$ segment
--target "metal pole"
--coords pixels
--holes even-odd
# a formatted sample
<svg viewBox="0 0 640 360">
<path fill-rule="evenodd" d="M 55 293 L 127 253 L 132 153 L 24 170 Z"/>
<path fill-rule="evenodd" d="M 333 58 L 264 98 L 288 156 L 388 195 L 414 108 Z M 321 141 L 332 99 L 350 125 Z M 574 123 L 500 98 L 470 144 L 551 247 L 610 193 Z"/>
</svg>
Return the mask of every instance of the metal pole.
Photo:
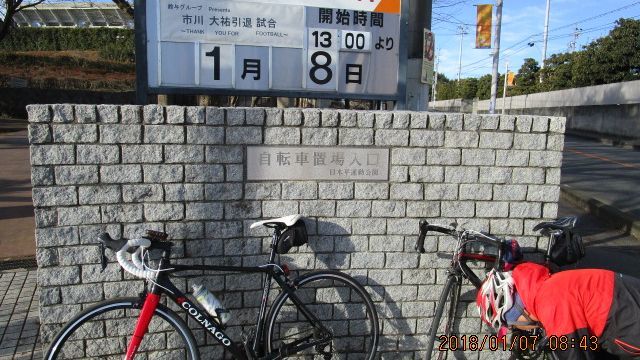
<svg viewBox="0 0 640 360">
<path fill-rule="evenodd" d="M 463 26 L 459 26 L 458 29 L 460 32 L 460 39 L 459 58 L 458 80 L 458 86 L 461 78 L 461 63 L 462 53 L 463 37 L 464 33 L 465 35 L 465 30 Z"/>
<path fill-rule="evenodd" d="M 492 73 L 491 92 L 491 96 L 489 110 L 489 114 L 494 114 L 496 105 L 498 74 L 499 59 L 500 43 L 501 19 L 502 15 L 502 8 L 503 0 L 497 0 L 496 17 L 496 31 L 494 41 L 494 47 L 493 66 Z"/>
<path fill-rule="evenodd" d="M 507 81 L 509 70 L 509 64 L 507 60 L 505 68 L 505 72 L 504 77 L 505 75 L 504 81 L 503 94 L 502 111 L 502 115 L 505 115 L 506 101 L 507 85 Z"/>
<path fill-rule="evenodd" d="M 548 33 L 549 18 L 550 12 L 550 0 L 546 0 L 546 12 L 544 28 L 543 43 L 543 52 L 542 57 L 541 68 L 545 68 L 546 53 L 547 51 Z M 540 80 L 542 83 L 542 76 Z"/>
</svg>

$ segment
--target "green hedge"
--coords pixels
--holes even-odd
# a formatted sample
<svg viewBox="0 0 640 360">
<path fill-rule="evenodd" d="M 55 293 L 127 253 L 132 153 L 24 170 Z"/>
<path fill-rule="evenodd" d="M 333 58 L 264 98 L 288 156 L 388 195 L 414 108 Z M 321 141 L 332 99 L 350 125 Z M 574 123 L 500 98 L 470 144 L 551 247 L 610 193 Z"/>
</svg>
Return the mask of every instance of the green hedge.
<svg viewBox="0 0 640 360">
<path fill-rule="evenodd" d="M 121 61 L 130 59 L 134 51 L 135 35 L 133 30 L 125 29 L 101 28 L 18 28 L 12 30 L 7 37 L 0 41 L 0 50 L 11 51 L 52 51 L 75 50 L 99 50 L 109 59 Z"/>
<path fill-rule="evenodd" d="M 37 67 L 57 66 L 72 69 L 98 69 L 106 73 L 135 73 L 135 64 L 122 64 L 104 61 L 93 61 L 75 57 L 63 56 L 50 57 L 46 56 L 36 56 L 28 54 L 0 53 L 0 63 L 7 65 L 16 65 L 24 67 Z"/>
</svg>

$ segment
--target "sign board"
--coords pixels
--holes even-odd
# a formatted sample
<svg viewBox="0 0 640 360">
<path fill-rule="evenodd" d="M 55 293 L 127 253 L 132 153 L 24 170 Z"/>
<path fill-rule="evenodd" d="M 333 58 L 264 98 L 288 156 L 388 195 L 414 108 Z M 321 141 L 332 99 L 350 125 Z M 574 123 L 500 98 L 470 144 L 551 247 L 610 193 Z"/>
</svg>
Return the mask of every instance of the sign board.
<svg viewBox="0 0 640 360">
<path fill-rule="evenodd" d="M 330 180 L 334 181 L 347 180 L 360 180 L 364 181 L 377 180 L 388 180 L 389 160 L 389 150 L 377 148 L 327 147 L 284 147 L 262 146 L 248 146 L 246 164 L 247 181 L 262 180 Z"/>
<path fill-rule="evenodd" d="M 405 61 L 400 55 L 405 45 L 401 30 L 401 0 L 320 0 L 311 2 L 300 0 L 148 0 L 135 2 L 144 8 L 144 36 L 146 43 L 138 39 L 137 46 L 144 48 L 146 66 L 143 84 L 150 93 L 183 93 L 321 97 L 340 98 L 382 99 L 393 100 L 403 98 L 401 92 L 404 76 L 401 72 Z"/>
<path fill-rule="evenodd" d="M 432 85 L 433 84 L 434 70 L 435 44 L 435 39 L 434 35 L 430 30 L 424 29 L 423 36 L 423 58 L 422 67 L 421 82 Z"/>
</svg>

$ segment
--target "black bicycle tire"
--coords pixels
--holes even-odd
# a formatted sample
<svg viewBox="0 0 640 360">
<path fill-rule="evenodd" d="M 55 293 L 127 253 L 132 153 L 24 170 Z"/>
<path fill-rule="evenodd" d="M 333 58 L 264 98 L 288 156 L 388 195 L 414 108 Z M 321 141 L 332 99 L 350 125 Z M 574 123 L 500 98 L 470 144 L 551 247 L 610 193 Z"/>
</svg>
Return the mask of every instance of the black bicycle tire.
<svg viewBox="0 0 640 360">
<path fill-rule="evenodd" d="M 368 357 L 369 360 L 375 359 L 377 354 L 380 335 L 378 315 L 372 300 L 369 294 L 362 285 L 350 276 L 339 271 L 331 270 L 322 270 L 308 273 L 296 278 L 294 281 L 297 287 L 302 286 L 310 282 L 324 278 L 328 278 L 339 279 L 349 286 L 356 290 L 362 297 L 366 304 L 366 309 L 373 322 L 373 331 L 371 351 Z M 268 329 L 265 335 L 265 342 L 268 353 L 273 352 L 272 343 L 272 336 L 276 319 L 283 305 L 289 296 L 284 290 L 274 301 L 267 319 Z"/>
<path fill-rule="evenodd" d="M 51 343 L 44 358 L 44 359 L 49 360 L 57 359 L 58 352 L 70 336 L 87 321 L 110 311 L 125 309 L 141 309 L 140 298 L 135 298 L 117 298 L 106 300 L 86 309 L 67 322 L 64 327 L 60 330 Z M 188 346 L 187 350 L 189 354 L 188 358 L 192 360 L 200 360 L 197 343 L 192 333 L 184 321 L 172 310 L 161 304 L 159 304 L 154 314 L 165 320 L 177 331 Z"/>
<path fill-rule="evenodd" d="M 447 298 L 452 290 L 454 290 L 454 286 L 459 285 L 459 279 L 454 275 L 449 275 L 446 281 L 440 296 L 438 302 L 431 324 L 428 338 L 427 342 L 426 355 L 426 360 L 431 360 L 431 356 L 438 334 L 437 334 L 439 326 L 444 310 Z M 450 309 L 453 308 L 455 312 L 456 304 L 450 304 Z M 449 333 L 444 335 L 450 335 Z"/>
</svg>

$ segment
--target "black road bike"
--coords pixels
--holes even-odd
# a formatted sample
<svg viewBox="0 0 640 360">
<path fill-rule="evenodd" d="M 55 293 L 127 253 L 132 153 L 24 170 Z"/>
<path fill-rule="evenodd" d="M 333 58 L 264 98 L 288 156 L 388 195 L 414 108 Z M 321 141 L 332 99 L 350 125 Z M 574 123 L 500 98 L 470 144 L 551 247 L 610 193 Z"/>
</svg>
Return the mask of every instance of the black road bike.
<svg viewBox="0 0 640 360">
<path fill-rule="evenodd" d="M 144 238 L 129 240 L 114 240 L 106 233 L 99 239 L 105 247 L 115 251 L 118 262 L 127 272 L 147 280 L 151 288 L 137 297 L 106 300 L 85 310 L 66 324 L 52 342 L 44 359 L 195 359 L 206 358 L 218 359 L 230 356 L 235 359 L 274 359 L 293 358 L 316 359 L 372 359 L 376 357 L 379 338 L 379 325 L 377 312 L 369 294 L 356 280 L 346 274 L 331 270 L 313 271 L 292 279 L 286 266 L 275 261 L 277 253 L 285 253 L 293 247 L 306 243 L 306 230 L 299 214 L 286 217 L 254 223 L 251 228 L 262 225 L 273 229 L 270 256 L 266 264 L 255 267 L 188 265 L 171 264 L 170 256 L 172 243 L 167 241 L 167 234 L 148 230 Z M 195 270 L 204 271 L 253 273 L 263 274 L 264 280 L 257 321 L 248 333 L 243 331 L 242 342 L 234 342 L 227 333 L 228 329 L 218 316 L 208 313 L 192 295 L 186 295 L 171 282 L 171 277 L 176 273 Z M 210 348 L 224 349 L 221 354 L 199 349 L 194 335 L 183 319 L 175 311 L 159 302 L 164 294 L 190 317 L 195 325 L 222 345 Z M 148 252 L 152 250 L 160 250 L 162 255 L 156 268 L 150 268 Z M 281 288 L 280 294 L 268 305 L 273 281 Z M 106 264 L 103 247 L 102 262 Z"/>
<path fill-rule="evenodd" d="M 474 264 L 486 272 L 492 269 L 503 271 L 505 264 L 512 260 L 506 256 L 511 244 L 506 240 L 484 232 L 458 228 L 457 224 L 447 225 L 430 224 L 423 219 L 419 225 L 419 234 L 415 249 L 421 253 L 425 253 L 424 242 L 428 231 L 451 236 L 457 240 L 451 259 L 443 289 L 439 298 L 429 331 L 426 352 L 426 360 L 435 359 L 447 359 L 452 350 L 465 348 L 474 351 L 471 347 L 472 343 L 487 350 L 500 350 L 504 349 L 511 350 L 513 359 L 553 358 L 548 349 L 543 329 L 539 328 L 531 331 L 514 330 L 511 343 L 503 345 L 498 344 L 497 337 L 489 337 L 489 341 L 482 343 L 485 337 L 476 337 L 477 343 L 465 336 L 466 344 L 460 344 L 461 337 L 455 331 L 456 312 L 458 309 L 463 281 L 467 280 L 478 290 L 483 282 L 469 265 Z M 542 222 L 534 227 L 533 231 L 540 231 L 543 236 L 548 236 L 547 248 L 540 262 L 555 272 L 561 266 L 575 262 L 585 255 L 581 237 L 571 232 L 576 223 L 577 217 L 564 217 L 551 222 Z M 438 341 L 441 346 L 434 346 Z M 457 340 L 456 344 L 449 343 Z M 528 343 L 521 343 L 521 339 Z"/>
</svg>

